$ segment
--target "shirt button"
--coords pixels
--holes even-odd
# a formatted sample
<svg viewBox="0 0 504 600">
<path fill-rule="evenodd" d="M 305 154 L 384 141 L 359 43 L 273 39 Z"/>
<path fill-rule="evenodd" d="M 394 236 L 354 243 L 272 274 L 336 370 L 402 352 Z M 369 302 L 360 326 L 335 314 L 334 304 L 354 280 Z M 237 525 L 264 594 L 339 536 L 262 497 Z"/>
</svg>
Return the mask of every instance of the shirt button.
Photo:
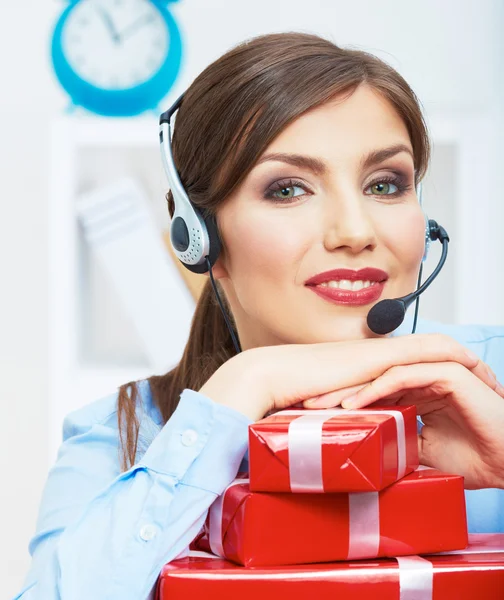
<svg viewBox="0 0 504 600">
<path fill-rule="evenodd" d="M 149 541 L 153 539 L 157 534 L 157 527 L 151 524 L 146 524 L 148 525 L 143 526 L 140 531 L 140 537 L 145 541 Z"/>
<path fill-rule="evenodd" d="M 192 446 L 197 441 L 198 437 L 198 436 L 197 432 L 191 429 L 187 429 L 182 433 L 181 438 L 181 443 L 185 446 Z"/>
</svg>

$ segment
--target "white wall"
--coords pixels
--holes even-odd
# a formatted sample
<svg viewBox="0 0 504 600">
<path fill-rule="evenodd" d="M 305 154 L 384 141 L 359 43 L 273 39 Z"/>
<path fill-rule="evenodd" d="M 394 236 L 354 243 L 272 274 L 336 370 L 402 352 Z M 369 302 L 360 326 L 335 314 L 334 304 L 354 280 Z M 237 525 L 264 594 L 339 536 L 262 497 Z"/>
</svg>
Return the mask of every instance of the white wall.
<svg viewBox="0 0 504 600">
<path fill-rule="evenodd" d="M 4 418 L 0 422 L 0 464 L 4 478 L 0 494 L 0 597 L 11 597 L 19 588 L 30 561 L 26 547 L 33 532 L 41 490 L 47 474 L 48 422 L 48 303 L 47 222 L 50 125 L 68 104 L 65 94 L 55 83 L 50 67 L 48 50 L 51 27 L 65 4 L 47 0 L 26 0 L 0 4 L 0 51 L 2 70 L 0 117 L 1 214 L 0 223 L 0 272 L 2 280 L 0 299 L 0 369 Z M 490 123 L 487 151 L 493 164 L 489 181 L 480 181 L 477 165 L 464 174 L 465 199 L 470 200 L 467 190 L 474 186 L 475 214 L 482 205 L 487 211 L 460 226 L 463 232 L 474 222 L 485 228 L 477 255 L 465 240 L 459 241 L 459 248 L 469 260 L 466 275 L 485 285 L 480 289 L 464 284 L 466 293 L 459 320 L 502 320 L 504 284 L 498 279 L 503 270 L 504 243 L 499 224 L 504 222 L 504 204 L 500 196 L 504 177 L 497 152 L 504 128 L 501 108 L 504 100 L 501 35 L 504 9 L 498 0 L 404 2 L 400 0 L 356 0 L 349 2 L 338 0 L 259 0 L 249 3 L 220 0 L 183 0 L 173 8 L 183 32 L 186 56 L 185 68 L 171 94 L 174 99 L 207 64 L 241 39 L 269 31 L 304 30 L 330 36 L 339 45 L 352 45 L 373 52 L 399 69 L 419 95 L 428 117 L 440 122 L 465 114 Z M 479 189 L 488 190 L 483 199 L 478 197 Z M 445 161 L 452 160 L 447 150 Z"/>
<path fill-rule="evenodd" d="M 0 421 L 0 467 L 3 474 L 0 495 L 0 529 L 5 536 L 0 547 L 0 597 L 8 598 L 17 591 L 29 563 L 27 542 L 34 529 L 41 488 L 47 474 L 47 370 L 46 359 L 48 335 L 47 326 L 47 242 L 46 225 L 48 152 L 50 120 L 66 103 L 55 84 L 48 66 L 48 31 L 61 6 L 56 2 L 29 0 L 25 2 L 2 3 L 0 10 L 0 57 L 1 62 L 0 131 L 1 214 L 0 223 L 0 273 L 2 282 L 0 300 L 0 368 L 3 417 Z"/>
</svg>

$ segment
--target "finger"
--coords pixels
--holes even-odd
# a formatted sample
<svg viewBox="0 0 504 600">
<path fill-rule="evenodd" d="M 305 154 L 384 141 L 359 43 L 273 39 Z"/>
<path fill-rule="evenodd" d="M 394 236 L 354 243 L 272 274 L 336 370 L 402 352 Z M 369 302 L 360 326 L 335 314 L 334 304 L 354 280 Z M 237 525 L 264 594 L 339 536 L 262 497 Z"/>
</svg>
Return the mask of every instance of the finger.
<svg viewBox="0 0 504 600">
<path fill-rule="evenodd" d="M 322 394 L 316 397 L 305 400 L 303 403 L 303 408 L 332 408 L 340 405 L 343 399 L 353 395 L 358 391 L 366 386 L 369 382 L 366 383 Z"/>
<path fill-rule="evenodd" d="M 481 361 L 478 355 L 458 342 L 452 337 L 442 334 L 410 334 L 405 336 L 401 336 L 394 338 L 388 338 L 388 341 L 396 340 L 400 342 L 395 350 L 399 359 L 390 366 L 397 364 L 410 364 L 422 362 L 444 362 L 448 361 L 457 362 L 469 369 L 475 368 Z M 404 351 L 404 356 L 398 356 Z M 386 341 L 382 339 L 375 341 Z"/>
<path fill-rule="evenodd" d="M 498 380 L 496 375 L 493 370 L 489 367 L 489 365 L 485 363 L 486 366 L 490 375 L 492 381 L 495 380 L 495 390 L 499 395 L 503 395 L 504 393 L 504 387 Z"/>
<path fill-rule="evenodd" d="M 326 408 L 339 406 L 343 400 L 350 400 L 355 393 L 367 386 L 372 386 L 373 382 L 368 382 L 365 384 L 351 387 L 321 395 L 316 398 L 305 401 L 303 404 L 305 408 Z M 491 389 L 504 398 L 504 388 L 498 382 L 492 370 L 483 361 L 479 361 L 477 366 L 469 370 Z M 399 390 L 395 393 L 391 392 L 386 394 L 388 400 L 392 400 L 401 395 L 401 392 L 412 387 Z M 381 395 L 379 399 L 383 399 L 385 395 Z"/>
<path fill-rule="evenodd" d="M 416 405 L 420 414 L 440 408 L 439 403 L 446 404 L 444 399 L 448 394 L 452 397 L 459 410 L 472 412 L 473 403 L 466 401 L 469 397 L 478 398 L 480 409 L 485 390 L 492 391 L 492 388 L 486 385 L 469 370 L 454 362 L 422 364 L 404 366 L 394 366 L 380 377 L 366 385 L 353 396 L 345 398 L 341 404 L 343 408 L 361 408 L 379 400 L 393 398 L 399 393 L 407 399 L 407 403 Z M 492 406 L 494 402 L 488 397 Z"/>
<path fill-rule="evenodd" d="M 480 360 L 476 366 L 469 370 L 477 377 L 493 390 L 502 395 L 503 390 L 504 391 L 498 382 L 496 377 L 494 373 L 486 363 Z"/>
<path fill-rule="evenodd" d="M 400 391 L 422 388 L 435 385 L 441 393 L 452 390 L 447 389 L 446 382 L 448 378 L 458 376 L 453 372 L 464 369 L 455 363 L 438 363 L 429 365 L 419 364 L 405 366 L 401 365 L 392 367 L 382 375 L 365 386 L 352 397 L 348 397 L 342 401 L 343 408 L 361 408 Z"/>
<path fill-rule="evenodd" d="M 457 427 L 453 428 L 449 426 L 433 427 L 424 426 L 418 437 L 419 460 L 420 464 L 440 470 L 440 471 L 464 476 L 464 488 L 469 489 L 474 487 L 475 478 L 485 474 L 486 469 L 484 465 L 480 464 L 480 468 L 474 468 L 480 461 L 478 453 L 469 440 L 466 432 Z"/>
<path fill-rule="evenodd" d="M 293 344 L 256 349 L 252 349 L 235 357 L 234 361 L 248 361 L 247 356 L 260 356 L 261 362 L 259 379 L 271 405 L 280 409 L 295 402 L 372 381 L 381 375 L 394 365 L 402 365 L 451 361 L 459 363 L 468 369 L 475 368 L 480 361 L 479 357 L 450 337 L 442 334 L 412 334 L 389 338 L 374 338 L 349 342 L 328 342 L 312 344 Z M 250 361 L 245 366 L 250 366 Z"/>
<path fill-rule="evenodd" d="M 431 444 L 424 438 L 422 434 L 418 434 L 417 438 L 418 440 L 418 447 L 419 461 L 421 465 L 433 468 L 436 468 L 436 455 L 435 451 L 433 452 L 432 444 Z"/>
<path fill-rule="evenodd" d="M 313 409 L 332 408 L 340 405 L 345 399 L 354 397 L 355 393 L 367 386 L 370 382 L 356 386 L 320 395 L 317 397 L 306 400 L 302 403 L 304 408 Z M 394 404 L 404 396 L 404 392 L 402 390 L 394 394 L 387 396 L 387 402 Z"/>
<path fill-rule="evenodd" d="M 504 399 L 504 388 L 496 378 L 492 371 L 493 376 L 490 383 L 486 384 L 494 391 L 500 396 Z"/>
<path fill-rule="evenodd" d="M 497 379 L 495 374 L 486 363 L 482 363 L 485 368 L 485 378 L 481 377 L 479 378 L 483 381 L 494 391 L 500 396 L 504 398 L 504 388 Z M 479 365 L 474 369 L 470 369 L 473 373 L 478 370 Z"/>
</svg>

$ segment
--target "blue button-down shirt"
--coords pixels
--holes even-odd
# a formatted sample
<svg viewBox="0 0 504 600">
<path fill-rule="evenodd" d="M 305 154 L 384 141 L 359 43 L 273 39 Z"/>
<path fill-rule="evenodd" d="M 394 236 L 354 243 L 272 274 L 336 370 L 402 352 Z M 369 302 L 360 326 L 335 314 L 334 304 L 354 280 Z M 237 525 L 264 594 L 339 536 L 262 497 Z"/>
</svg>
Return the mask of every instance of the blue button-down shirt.
<svg viewBox="0 0 504 600">
<path fill-rule="evenodd" d="M 63 441 L 44 488 L 35 533 L 29 544 L 32 562 L 22 590 L 15 598 L 25 600 L 141 600 L 153 597 L 157 577 L 164 564 L 184 553 L 203 525 L 208 508 L 234 478 L 237 472 L 247 468 L 246 457 L 249 419 L 239 412 L 214 402 L 200 393 L 187 389 L 183 391 L 177 409 L 165 425 L 152 399 L 148 382 L 140 382 L 141 401 L 138 405 L 140 430 L 136 464 L 121 474 L 118 455 L 117 392 L 69 414 L 63 423 Z M 477 353 L 494 371 L 500 381 L 504 383 L 504 327 L 456 326 L 419 320 L 416 332 L 441 332 L 450 335 Z M 483 532 L 504 532 L 504 490 L 466 491 L 469 530 Z M 405 334 L 411 332 L 411 318 L 393 334 Z"/>
</svg>

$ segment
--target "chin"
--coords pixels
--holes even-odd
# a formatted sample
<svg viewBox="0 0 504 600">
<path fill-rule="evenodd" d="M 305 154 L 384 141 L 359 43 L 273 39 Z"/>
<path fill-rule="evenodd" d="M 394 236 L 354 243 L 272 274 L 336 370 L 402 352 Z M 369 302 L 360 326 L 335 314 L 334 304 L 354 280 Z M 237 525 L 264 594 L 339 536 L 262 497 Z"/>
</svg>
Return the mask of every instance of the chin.
<svg viewBox="0 0 504 600">
<path fill-rule="evenodd" d="M 359 317 L 349 317 L 332 319 L 330 327 L 323 323 L 313 327 L 310 332 L 304 335 L 300 332 L 301 339 L 292 340 L 292 343 L 324 343 L 329 342 L 352 341 L 363 339 L 376 338 L 386 337 L 385 336 L 376 334 L 369 329 L 366 319 L 367 313 Z"/>
</svg>

